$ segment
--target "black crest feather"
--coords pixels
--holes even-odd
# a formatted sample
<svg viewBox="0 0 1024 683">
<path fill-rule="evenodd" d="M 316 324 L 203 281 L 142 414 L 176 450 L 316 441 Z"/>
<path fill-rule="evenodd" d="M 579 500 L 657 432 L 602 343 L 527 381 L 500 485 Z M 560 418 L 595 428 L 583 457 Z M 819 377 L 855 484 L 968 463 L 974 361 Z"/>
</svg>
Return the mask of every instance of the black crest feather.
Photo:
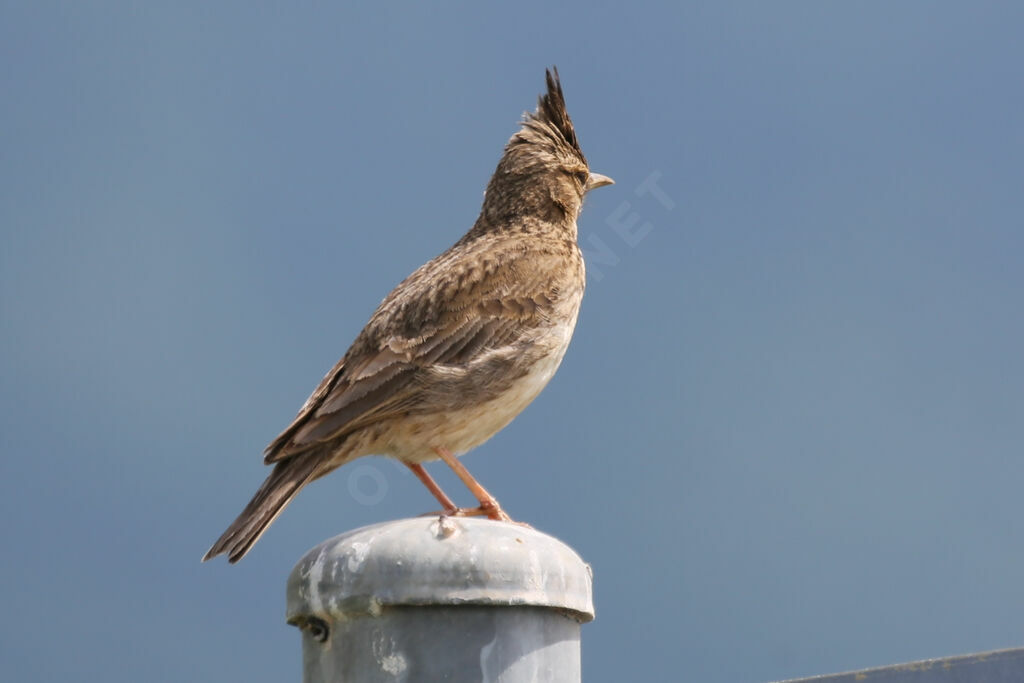
<svg viewBox="0 0 1024 683">
<path fill-rule="evenodd" d="M 547 92 L 539 97 L 537 111 L 526 114 L 523 121 L 523 130 L 511 139 L 509 147 L 513 148 L 521 144 L 530 145 L 545 141 L 558 147 L 562 147 L 575 154 L 586 164 L 585 158 L 579 146 L 573 124 L 567 110 L 557 68 L 546 70 Z"/>
<path fill-rule="evenodd" d="M 566 142 L 573 148 L 582 155 L 571 119 L 567 111 L 563 92 L 556 66 L 550 70 L 546 70 L 547 93 L 539 97 L 538 108 L 534 118 L 547 122 L 557 129 Z"/>
</svg>

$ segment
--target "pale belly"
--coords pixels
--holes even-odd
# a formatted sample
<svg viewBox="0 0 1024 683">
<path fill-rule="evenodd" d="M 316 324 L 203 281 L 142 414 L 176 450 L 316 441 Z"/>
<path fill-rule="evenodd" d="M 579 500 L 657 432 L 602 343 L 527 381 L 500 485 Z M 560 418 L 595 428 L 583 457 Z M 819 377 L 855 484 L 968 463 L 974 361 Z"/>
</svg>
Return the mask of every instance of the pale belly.
<svg viewBox="0 0 1024 683">
<path fill-rule="evenodd" d="M 551 333 L 549 351 L 535 360 L 527 372 L 515 380 L 497 397 L 491 400 L 431 414 L 405 416 L 397 427 L 390 430 L 380 451 L 409 463 L 417 463 L 438 459 L 434 447 L 442 447 L 456 454 L 461 454 L 483 443 L 507 425 L 535 399 L 556 372 L 568 346 L 575 320 Z"/>
</svg>

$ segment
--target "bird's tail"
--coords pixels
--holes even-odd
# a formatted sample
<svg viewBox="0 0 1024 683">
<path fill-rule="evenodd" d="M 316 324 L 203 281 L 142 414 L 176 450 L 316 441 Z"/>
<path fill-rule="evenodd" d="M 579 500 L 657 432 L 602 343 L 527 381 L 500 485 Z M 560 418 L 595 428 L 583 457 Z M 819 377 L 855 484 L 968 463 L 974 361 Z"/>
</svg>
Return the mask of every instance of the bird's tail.
<svg viewBox="0 0 1024 683">
<path fill-rule="evenodd" d="M 203 558 L 203 562 L 221 554 L 227 554 L 230 563 L 234 563 L 242 558 L 304 485 L 314 478 L 320 459 L 306 453 L 279 462 L 242 512 L 207 552 Z"/>
</svg>

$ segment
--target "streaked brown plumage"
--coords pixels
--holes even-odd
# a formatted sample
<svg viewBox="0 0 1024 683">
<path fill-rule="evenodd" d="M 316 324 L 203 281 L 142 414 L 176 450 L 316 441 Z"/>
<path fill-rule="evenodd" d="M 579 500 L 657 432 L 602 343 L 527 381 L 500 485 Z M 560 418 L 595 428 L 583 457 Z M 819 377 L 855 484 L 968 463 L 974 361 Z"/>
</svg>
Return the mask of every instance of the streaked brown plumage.
<svg viewBox="0 0 1024 683">
<path fill-rule="evenodd" d="M 468 233 L 449 249 L 415 271 L 386 297 L 345 355 L 320 383 L 293 421 L 266 449 L 264 461 L 275 467 L 249 504 L 202 559 L 226 553 L 231 563 L 241 559 L 302 486 L 365 454 L 391 455 L 411 467 L 450 514 L 486 514 L 498 520 L 509 518 L 453 457 L 481 444 L 510 422 L 542 390 L 559 365 L 573 331 L 585 283 L 583 258 L 577 245 L 576 221 L 586 191 L 613 181 L 590 171 L 577 141 L 556 71 L 547 73 L 547 93 L 541 97 L 536 113 L 526 115 L 521 128 L 510 140 L 488 186 L 480 216 Z M 457 510 L 421 466 L 440 457 L 452 466 L 480 500 L 480 509 Z"/>
</svg>

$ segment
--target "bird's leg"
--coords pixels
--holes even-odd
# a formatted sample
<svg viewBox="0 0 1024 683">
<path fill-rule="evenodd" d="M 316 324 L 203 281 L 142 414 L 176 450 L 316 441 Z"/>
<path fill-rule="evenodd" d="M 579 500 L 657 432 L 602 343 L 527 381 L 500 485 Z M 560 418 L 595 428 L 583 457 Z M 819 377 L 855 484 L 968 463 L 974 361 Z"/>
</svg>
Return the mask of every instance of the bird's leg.
<svg viewBox="0 0 1024 683">
<path fill-rule="evenodd" d="M 442 506 L 442 514 L 453 516 L 460 514 L 461 511 L 449 497 L 444 492 L 436 482 L 425 469 L 422 464 L 413 464 L 405 463 L 408 467 L 426 487 Z"/>
<path fill-rule="evenodd" d="M 498 502 L 468 471 L 451 452 L 441 447 L 435 447 L 434 450 L 440 457 L 454 472 L 478 500 L 480 502 L 479 513 L 486 514 L 491 520 L 512 521 L 510 517 L 503 511 Z"/>
<path fill-rule="evenodd" d="M 442 511 L 426 513 L 421 516 L 434 516 L 439 515 L 465 517 L 485 515 L 489 512 L 481 507 L 469 509 L 457 507 L 453 501 L 449 498 L 421 464 L 405 464 L 413 472 L 443 506 Z"/>
</svg>

